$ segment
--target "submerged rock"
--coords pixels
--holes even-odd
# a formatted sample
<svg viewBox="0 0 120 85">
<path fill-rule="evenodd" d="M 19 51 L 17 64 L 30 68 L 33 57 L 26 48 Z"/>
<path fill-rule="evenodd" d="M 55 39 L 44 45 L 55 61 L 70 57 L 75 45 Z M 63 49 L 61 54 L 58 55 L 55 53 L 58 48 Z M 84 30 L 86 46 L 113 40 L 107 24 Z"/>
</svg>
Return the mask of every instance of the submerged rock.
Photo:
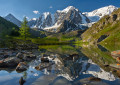
<svg viewBox="0 0 120 85">
<path fill-rule="evenodd" d="M 27 63 L 23 62 L 20 62 L 16 68 L 16 71 L 21 72 L 27 70 L 28 66 Z"/>
<path fill-rule="evenodd" d="M 96 77 L 89 77 L 88 80 L 91 81 L 101 81 L 101 79 Z"/>
<path fill-rule="evenodd" d="M 102 80 L 102 79 L 94 77 L 91 77 L 82 79 L 79 80 L 74 82 L 74 85 L 110 85 L 108 84 L 103 81 Z"/>
</svg>

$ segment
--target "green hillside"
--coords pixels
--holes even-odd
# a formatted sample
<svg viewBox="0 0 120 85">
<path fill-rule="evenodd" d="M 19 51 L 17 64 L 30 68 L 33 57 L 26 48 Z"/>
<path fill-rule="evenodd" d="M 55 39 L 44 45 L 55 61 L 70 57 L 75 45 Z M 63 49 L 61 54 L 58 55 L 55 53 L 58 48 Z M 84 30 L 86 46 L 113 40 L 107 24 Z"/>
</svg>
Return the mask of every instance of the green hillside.
<svg viewBox="0 0 120 85">
<path fill-rule="evenodd" d="M 94 24 L 93 26 L 83 33 L 81 37 L 82 37 L 83 42 L 89 42 L 89 44 L 95 44 L 99 43 L 104 44 L 120 44 L 120 9 L 119 9 L 115 11 L 110 15 L 104 16 L 101 20 Z"/>
</svg>

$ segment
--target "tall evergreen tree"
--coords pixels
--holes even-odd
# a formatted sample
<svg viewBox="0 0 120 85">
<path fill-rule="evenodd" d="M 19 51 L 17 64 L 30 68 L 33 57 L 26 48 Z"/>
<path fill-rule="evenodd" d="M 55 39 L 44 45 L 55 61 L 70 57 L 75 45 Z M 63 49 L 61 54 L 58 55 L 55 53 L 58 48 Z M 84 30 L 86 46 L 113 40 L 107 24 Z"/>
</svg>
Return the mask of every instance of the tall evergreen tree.
<svg viewBox="0 0 120 85">
<path fill-rule="evenodd" d="M 20 31 L 19 32 L 21 36 L 22 37 L 26 39 L 26 38 L 30 36 L 30 31 L 29 33 L 30 29 L 29 26 L 27 24 L 28 22 L 26 17 L 25 16 L 21 25 Z"/>
</svg>

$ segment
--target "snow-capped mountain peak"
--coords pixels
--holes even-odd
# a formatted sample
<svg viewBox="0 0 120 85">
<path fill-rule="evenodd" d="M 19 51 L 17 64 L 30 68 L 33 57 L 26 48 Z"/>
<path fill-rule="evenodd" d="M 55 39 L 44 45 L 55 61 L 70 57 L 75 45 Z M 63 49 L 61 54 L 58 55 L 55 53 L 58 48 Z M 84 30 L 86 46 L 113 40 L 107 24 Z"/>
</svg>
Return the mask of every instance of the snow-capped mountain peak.
<svg viewBox="0 0 120 85">
<path fill-rule="evenodd" d="M 75 10 L 74 9 L 77 11 L 79 10 L 77 9 L 76 8 L 72 6 L 68 6 L 68 7 L 62 10 L 57 10 L 57 12 L 62 12 L 67 13 L 71 10 Z"/>
<path fill-rule="evenodd" d="M 88 16 L 98 16 L 103 17 L 105 15 L 111 14 L 115 9 L 119 9 L 117 7 L 110 5 L 109 6 L 103 7 L 101 8 L 88 13 Z"/>
<path fill-rule="evenodd" d="M 46 19 L 49 14 L 50 16 L 50 12 L 44 12 L 43 15 L 45 19 Z"/>
<path fill-rule="evenodd" d="M 112 5 L 108 5 L 110 6 L 106 6 L 95 10 L 91 12 L 86 12 L 82 13 L 85 14 L 88 18 L 89 16 L 89 18 L 92 22 L 96 22 L 101 18 L 106 15 L 108 15 L 112 13 L 113 11 L 118 9 L 118 8 Z"/>
</svg>

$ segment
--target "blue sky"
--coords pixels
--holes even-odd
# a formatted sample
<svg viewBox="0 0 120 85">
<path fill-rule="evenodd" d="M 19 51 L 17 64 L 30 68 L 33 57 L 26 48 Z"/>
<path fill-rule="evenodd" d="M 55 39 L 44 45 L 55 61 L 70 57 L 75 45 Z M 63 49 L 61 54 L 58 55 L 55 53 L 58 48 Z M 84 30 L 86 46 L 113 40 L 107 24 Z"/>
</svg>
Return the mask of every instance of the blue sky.
<svg viewBox="0 0 120 85">
<path fill-rule="evenodd" d="M 23 16 L 26 16 L 30 18 L 39 17 L 39 15 L 40 14 L 44 12 L 49 12 L 53 13 L 57 11 L 55 10 L 61 10 L 67 7 L 68 6 L 73 6 L 79 9 L 80 11 L 85 12 L 94 10 L 98 8 L 110 5 L 114 5 L 115 6 L 120 7 L 120 0 L 0 0 L 0 16 L 5 16 L 10 13 L 12 14 L 19 19 L 22 20 Z M 36 14 L 33 13 L 34 10 L 35 12 L 39 11 L 39 13 L 39 14 Z"/>
</svg>

